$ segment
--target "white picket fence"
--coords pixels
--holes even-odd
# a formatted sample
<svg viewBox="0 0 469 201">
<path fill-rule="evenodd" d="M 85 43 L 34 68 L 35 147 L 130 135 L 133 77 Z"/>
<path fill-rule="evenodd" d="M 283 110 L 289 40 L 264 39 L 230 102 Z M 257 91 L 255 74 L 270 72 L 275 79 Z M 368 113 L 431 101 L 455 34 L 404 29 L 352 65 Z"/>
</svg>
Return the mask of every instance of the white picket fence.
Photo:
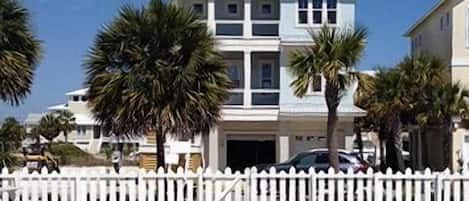
<svg viewBox="0 0 469 201">
<path fill-rule="evenodd" d="M 204 171 L 200 169 L 196 172 L 183 172 L 182 168 L 175 172 L 165 172 L 161 169 L 157 172 L 140 170 L 136 171 L 132 170 L 117 173 L 90 169 L 80 169 L 72 171 L 61 171 L 61 173 L 41 174 L 36 173 L 30 174 L 24 171 L 18 171 L 10 174 L 5 168 L 0 175 L 0 200 L 5 201 L 13 200 L 20 201 L 119 201 L 245 201 L 370 201 L 464 201 L 469 200 L 469 173 L 460 174 L 456 173 L 452 174 L 448 171 L 438 173 L 427 170 L 422 173 L 417 172 L 413 173 L 409 170 L 404 173 L 393 174 L 389 169 L 386 174 L 375 173 L 370 169 L 365 173 L 353 173 L 351 169 L 347 173 L 321 172 L 316 173 L 312 168 L 307 172 L 298 172 L 291 168 L 289 172 L 276 172 L 273 168 L 268 172 L 258 172 L 255 168 L 233 173 L 230 169 L 214 172 L 209 169 Z"/>
</svg>

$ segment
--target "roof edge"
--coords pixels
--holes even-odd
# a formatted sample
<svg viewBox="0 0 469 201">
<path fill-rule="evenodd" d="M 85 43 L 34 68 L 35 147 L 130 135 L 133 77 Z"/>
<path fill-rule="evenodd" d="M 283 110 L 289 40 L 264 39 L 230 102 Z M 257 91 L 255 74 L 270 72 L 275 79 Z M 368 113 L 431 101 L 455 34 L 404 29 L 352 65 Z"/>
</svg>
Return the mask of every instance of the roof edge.
<svg viewBox="0 0 469 201">
<path fill-rule="evenodd" d="M 448 0 L 441 0 L 435 5 L 421 17 L 407 30 L 404 34 L 405 37 L 409 37 L 411 32 L 412 32 L 420 25 L 432 14 L 446 2 Z"/>
</svg>

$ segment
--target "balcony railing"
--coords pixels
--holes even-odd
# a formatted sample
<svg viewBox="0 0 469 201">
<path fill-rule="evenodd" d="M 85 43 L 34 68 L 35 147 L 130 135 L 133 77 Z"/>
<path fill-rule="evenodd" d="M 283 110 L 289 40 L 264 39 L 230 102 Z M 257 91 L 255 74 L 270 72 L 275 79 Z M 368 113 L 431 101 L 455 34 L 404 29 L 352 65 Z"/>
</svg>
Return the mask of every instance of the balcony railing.
<svg viewBox="0 0 469 201">
<path fill-rule="evenodd" d="M 249 36 L 258 37 L 279 37 L 279 20 L 255 20 L 251 21 L 237 20 L 216 20 L 214 29 L 216 36 L 223 37 L 251 37 Z"/>
<path fill-rule="evenodd" d="M 252 21 L 252 35 L 255 36 L 279 36 L 279 21 L 277 20 L 254 20 L 256 21 Z"/>
<path fill-rule="evenodd" d="M 252 90 L 252 105 L 255 106 L 278 106 L 279 104 L 279 90 L 277 89 L 269 89 L 271 90 L 263 89 L 259 89 L 257 90 Z"/>
</svg>

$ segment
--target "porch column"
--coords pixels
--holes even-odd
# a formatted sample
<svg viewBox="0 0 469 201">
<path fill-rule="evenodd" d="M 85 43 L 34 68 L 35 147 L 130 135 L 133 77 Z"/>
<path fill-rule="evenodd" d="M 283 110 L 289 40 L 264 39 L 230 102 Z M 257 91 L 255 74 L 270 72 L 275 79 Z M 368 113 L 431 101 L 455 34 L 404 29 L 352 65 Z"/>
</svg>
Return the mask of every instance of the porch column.
<svg viewBox="0 0 469 201">
<path fill-rule="evenodd" d="M 211 30 L 213 35 L 216 35 L 216 30 L 215 13 L 215 7 L 214 2 L 216 0 L 208 0 L 207 5 L 207 25 L 209 29 L 210 30 Z"/>
<path fill-rule="evenodd" d="M 244 15 L 243 28 L 243 32 L 244 38 L 251 38 L 252 36 L 252 29 L 251 12 L 251 0 L 244 0 Z"/>
<path fill-rule="evenodd" d="M 209 155 L 209 160 L 208 167 L 212 168 L 212 170 L 218 170 L 219 166 L 219 151 L 220 153 L 219 146 L 219 131 L 218 133 L 219 127 L 216 125 L 215 125 L 210 129 L 209 136 L 209 151 L 208 149 Z"/>
<path fill-rule="evenodd" d="M 252 97 L 251 90 L 251 51 L 249 50 L 245 50 L 244 53 L 244 94 L 243 99 L 244 107 L 246 108 L 250 108 L 251 106 L 251 95 Z"/>
<path fill-rule="evenodd" d="M 282 162 L 287 160 L 290 156 L 290 138 L 288 130 L 288 126 L 287 122 L 281 122 L 279 123 L 280 127 L 279 129 L 278 148 L 278 162 Z"/>
</svg>

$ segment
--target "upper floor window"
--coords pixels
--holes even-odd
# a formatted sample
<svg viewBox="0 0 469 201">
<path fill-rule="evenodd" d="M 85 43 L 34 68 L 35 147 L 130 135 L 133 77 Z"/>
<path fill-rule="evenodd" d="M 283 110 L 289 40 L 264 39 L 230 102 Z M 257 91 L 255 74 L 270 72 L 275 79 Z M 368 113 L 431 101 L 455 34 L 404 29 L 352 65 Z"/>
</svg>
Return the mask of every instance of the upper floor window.
<svg viewBox="0 0 469 201">
<path fill-rule="evenodd" d="M 232 83 L 232 87 L 235 88 L 241 88 L 241 62 L 229 61 L 227 62 L 228 66 L 228 75 Z"/>
<path fill-rule="evenodd" d="M 204 11 L 204 5 L 201 3 L 194 3 L 192 7 L 193 7 L 193 10 L 195 14 L 199 15 L 203 15 Z"/>
<path fill-rule="evenodd" d="M 443 31 L 447 30 L 449 27 L 450 21 L 450 17 L 449 12 L 446 12 L 444 15 L 440 16 L 440 30 Z"/>
<path fill-rule="evenodd" d="M 466 48 L 468 48 L 469 50 L 469 8 L 467 8 L 466 13 L 465 28 L 466 31 L 465 32 L 466 38 L 465 36 L 466 44 Z"/>
<path fill-rule="evenodd" d="M 319 74 L 316 74 L 310 84 L 308 91 L 308 94 L 312 95 L 321 94 L 322 94 L 324 86 L 323 77 Z"/>
<path fill-rule="evenodd" d="M 273 82 L 273 64 L 270 62 L 265 62 L 261 64 L 261 68 L 262 82 L 261 84 L 262 88 L 272 88 Z"/>
<path fill-rule="evenodd" d="M 322 24 L 322 17 L 323 1 L 321 0 L 313 0 L 313 11 L 312 9 L 313 17 L 313 24 Z"/>
<path fill-rule="evenodd" d="M 324 23 L 333 24 L 337 24 L 337 4 L 338 6 L 337 0 L 298 0 L 297 12 L 298 20 L 297 18 L 298 24 L 320 25 Z"/>
<path fill-rule="evenodd" d="M 270 16 L 272 13 L 272 4 L 265 2 L 267 3 L 262 3 L 261 6 L 261 14 L 265 16 Z"/>
<path fill-rule="evenodd" d="M 88 100 L 87 96 L 81 96 L 81 101 L 86 102 Z"/>
<path fill-rule="evenodd" d="M 237 15 L 239 14 L 238 11 L 239 13 L 238 8 L 238 4 L 234 2 L 230 3 L 228 3 L 227 6 L 227 13 L 230 15 Z"/>
<path fill-rule="evenodd" d="M 337 0 L 327 0 L 327 16 L 328 24 L 336 24 L 337 22 Z"/>
<path fill-rule="evenodd" d="M 307 24 L 308 22 L 308 0 L 298 0 L 298 23 L 301 24 Z"/>
<path fill-rule="evenodd" d="M 81 99 L 80 98 L 79 96 L 73 96 L 72 99 L 72 101 L 77 102 Z"/>
</svg>

